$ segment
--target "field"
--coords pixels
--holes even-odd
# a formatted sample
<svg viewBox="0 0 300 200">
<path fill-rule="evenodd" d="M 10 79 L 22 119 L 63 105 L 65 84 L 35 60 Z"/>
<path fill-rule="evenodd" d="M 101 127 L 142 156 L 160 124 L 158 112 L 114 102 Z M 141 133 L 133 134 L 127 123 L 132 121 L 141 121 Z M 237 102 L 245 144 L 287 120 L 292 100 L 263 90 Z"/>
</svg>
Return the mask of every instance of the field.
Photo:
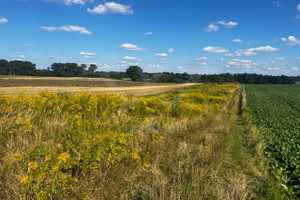
<svg viewBox="0 0 300 200">
<path fill-rule="evenodd" d="M 195 84 L 153 84 L 112 79 L 98 78 L 78 78 L 40 77 L 17 77 L 19 76 L 7 77 L 0 77 L 0 92 L 6 95 L 13 94 L 20 94 L 25 93 L 30 95 L 33 94 L 38 94 L 46 91 L 50 92 L 63 93 L 69 93 L 88 92 L 93 94 L 106 93 L 118 94 L 127 95 L 140 95 L 153 94 L 163 92 L 174 89 L 182 88 L 182 87 Z"/>
<path fill-rule="evenodd" d="M 263 134 L 265 141 L 265 151 L 267 156 L 270 160 L 271 167 L 277 174 L 281 174 L 282 176 L 284 186 L 288 191 L 294 195 L 300 195 L 300 89 L 299 85 L 246 85 L 247 99 L 247 103 L 251 111 L 253 117 L 253 121 Z"/>
<path fill-rule="evenodd" d="M 199 84 L 195 85 L 144 85 L 139 94 L 148 94 L 143 96 L 127 96 L 127 89 L 115 88 L 122 94 L 85 93 L 67 90 L 57 93 L 48 91 L 37 94 L 37 90 L 30 89 L 28 94 L 18 89 L 17 95 L 0 94 L 0 199 L 221 199 L 289 199 L 292 195 L 283 189 L 281 182 L 268 171 L 269 160 L 264 157 L 264 143 L 259 132 L 249 119 L 250 114 L 245 105 L 245 94 L 242 86 L 235 84 Z M 1 90 L 8 88 L 13 92 L 14 87 L 2 87 Z M 156 91 L 150 92 L 146 87 L 152 87 Z M 251 93 L 247 98 L 251 107 Z M 94 89 L 98 87 L 87 87 Z"/>
</svg>

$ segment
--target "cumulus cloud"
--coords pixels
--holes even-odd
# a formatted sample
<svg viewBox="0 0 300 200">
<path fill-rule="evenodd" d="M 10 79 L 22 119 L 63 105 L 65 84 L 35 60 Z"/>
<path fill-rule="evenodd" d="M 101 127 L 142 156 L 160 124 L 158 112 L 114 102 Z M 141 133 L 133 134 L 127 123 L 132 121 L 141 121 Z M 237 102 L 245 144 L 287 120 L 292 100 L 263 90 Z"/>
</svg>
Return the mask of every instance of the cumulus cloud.
<svg viewBox="0 0 300 200">
<path fill-rule="evenodd" d="M 148 36 L 154 34 L 151 32 L 147 32 L 143 35 Z"/>
<path fill-rule="evenodd" d="M 166 53 L 157 53 L 153 55 L 156 55 L 154 56 L 163 57 L 167 57 L 169 55 Z"/>
<path fill-rule="evenodd" d="M 217 31 L 219 30 L 219 26 L 218 26 L 213 23 L 212 23 L 210 24 L 209 24 L 205 30 L 208 32 Z"/>
<path fill-rule="evenodd" d="M 237 26 L 238 26 L 238 22 L 228 21 L 229 22 L 223 21 L 219 21 L 216 23 L 227 27 L 228 28 L 233 28 Z"/>
<path fill-rule="evenodd" d="M 135 57 L 127 56 L 126 56 L 122 59 L 129 61 L 142 61 L 142 60 Z"/>
<path fill-rule="evenodd" d="M 85 5 L 87 3 L 92 3 L 95 1 L 93 0 L 41 0 L 44 2 L 54 2 L 63 4 L 69 6 L 74 5 L 72 4 L 79 5 Z"/>
<path fill-rule="evenodd" d="M 9 22 L 8 21 L 6 18 L 2 17 L 1 19 L 0 17 L 0 24 L 4 24 Z"/>
<path fill-rule="evenodd" d="M 91 34 L 90 30 L 89 32 L 85 27 L 70 25 L 66 25 L 68 26 L 53 27 L 55 26 L 42 26 L 41 29 L 45 31 L 59 31 L 74 32 L 78 32 L 84 34 Z"/>
<path fill-rule="evenodd" d="M 287 44 L 289 46 L 295 46 L 300 45 L 300 41 L 295 37 L 294 36 L 290 36 L 286 38 L 282 37 L 281 40 Z"/>
<path fill-rule="evenodd" d="M 217 25 L 222 25 L 228 28 L 233 28 L 237 26 L 238 26 L 238 22 L 228 21 L 229 22 L 223 21 L 218 21 L 216 22 L 212 22 L 206 27 L 205 31 L 209 32 L 218 31 L 220 27 Z"/>
<path fill-rule="evenodd" d="M 95 54 L 97 53 L 86 52 L 82 51 L 81 53 L 80 51 L 80 55 L 84 56 L 85 58 L 89 58 L 97 55 Z"/>
<path fill-rule="evenodd" d="M 27 56 L 23 55 L 19 55 L 19 58 L 25 58 Z"/>
<path fill-rule="evenodd" d="M 244 42 L 240 39 L 234 39 L 233 42 L 238 43 L 242 43 Z"/>
<path fill-rule="evenodd" d="M 300 4 L 298 4 L 297 9 L 297 11 L 300 11 Z"/>
<path fill-rule="evenodd" d="M 292 67 L 291 69 L 295 71 L 298 71 L 300 69 L 297 67 Z"/>
<path fill-rule="evenodd" d="M 209 59 L 206 57 L 199 57 L 195 59 L 198 61 L 205 61 Z"/>
<path fill-rule="evenodd" d="M 129 15 L 133 14 L 133 10 L 132 10 L 130 5 L 119 4 L 114 2 L 107 2 L 104 4 L 100 4 L 92 9 L 88 8 L 87 11 L 92 14 L 97 14 L 101 15 L 110 14 L 120 14 Z"/>
<path fill-rule="evenodd" d="M 258 52 L 272 52 L 279 51 L 280 49 L 270 46 L 259 46 L 261 47 L 252 48 L 244 50 L 238 50 L 235 52 L 237 56 L 252 56 L 257 55 Z"/>
<path fill-rule="evenodd" d="M 203 51 L 213 53 L 227 53 L 228 51 L 228 50 L 221 47 L 217 47 L 208 46 L 206 47 L 205 48 L 204 46 Z"/>
<path fill-rule="evenodd" d="M 172 53 L 176 50 L 174 48 L 170 48 L 166 51 L 169 53 Z"/>
<path fill-rule="evenodd" d="M 251 60 L 244 60 L 236 59 L 232 59 L 232 60 L 228 62 L 226 67 L 227 67 L 231 68 L 229 67 L 244 68 L 252 68 L 250 67 L 255 66 L 259 65 Z"/>
<path fill-rule="evenodd" d="M 125 43 L 120 46 L 120 47 L 126 50 L 137 51 L 143 51 L 144 49 L 140 47 L 137 46 L 137 45 L 130 43 Z"/>
</svg>

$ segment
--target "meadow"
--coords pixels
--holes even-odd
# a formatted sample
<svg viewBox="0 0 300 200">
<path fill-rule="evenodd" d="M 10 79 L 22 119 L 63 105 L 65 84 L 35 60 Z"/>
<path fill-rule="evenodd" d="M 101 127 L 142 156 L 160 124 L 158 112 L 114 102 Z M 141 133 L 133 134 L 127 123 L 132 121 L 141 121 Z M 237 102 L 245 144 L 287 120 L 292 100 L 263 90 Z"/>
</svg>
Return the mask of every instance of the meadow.
<svg viewBox="0 0 300 200">
<path fill-rule="evenodd" d="M 247 105 L 248 105 L 252 115 L 252 120 L 257 126 L 263 135 L 265 142 L 265 146 L 264 150 L 266 155 L 270 160 L 270 166 L 275 174 L 281 177 L 285 189 L 294 196 L 300 195 L 300 114 L 300 89 L 299 85 L 246 85 L 247 99 Z"/>
<path fill-rule="evenodd" d="M 235 84 L 200 84 L 177 88 L 155 94 L 140 96 L 108 94 L 43 92 L 39 94 L 26 94 L 26 92 L 16 95 L 0 94 L 0 199 L 7 199 L 289 199 L 288 193 L 283 190 L 280 182 L 268 170 L 268 161 L 263 154 L 263 141 L 259 132 L 248 120 L 249 113 L 245 107 L 245 94 L 242 86 Z"/>
</svg>

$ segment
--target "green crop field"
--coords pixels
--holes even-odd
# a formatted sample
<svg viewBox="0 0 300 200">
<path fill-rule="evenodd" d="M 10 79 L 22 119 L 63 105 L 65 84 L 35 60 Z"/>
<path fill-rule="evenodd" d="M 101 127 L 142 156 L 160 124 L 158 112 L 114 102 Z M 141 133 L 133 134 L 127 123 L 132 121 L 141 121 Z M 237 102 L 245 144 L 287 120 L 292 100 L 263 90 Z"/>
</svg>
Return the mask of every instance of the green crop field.
<svg viewBox="0 0 300 200">
<path fill-rule="evenodd" d="M 277 173 L 282 174 L 283 184 L 286 189 L 293 195 L 300 195 L 300 137 L 300 85 L 246 85 L 247 100 L 247 104 L 251 111 L 254 122 L 263 134 L 265 142 L 265 153 L 270 160 L 271 168 Z"/>
</svg>

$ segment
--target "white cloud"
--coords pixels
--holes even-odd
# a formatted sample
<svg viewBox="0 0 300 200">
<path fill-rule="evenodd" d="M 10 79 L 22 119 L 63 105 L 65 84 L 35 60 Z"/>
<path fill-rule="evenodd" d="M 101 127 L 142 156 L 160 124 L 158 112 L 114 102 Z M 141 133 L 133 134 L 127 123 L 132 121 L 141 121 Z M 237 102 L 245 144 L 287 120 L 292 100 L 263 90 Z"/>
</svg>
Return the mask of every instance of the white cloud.
<svg viewBox="0 0 300 200">
<path fill-rule="evenodd" d="M 286 59 L 284 58 L 286 57 L 275 57 L 274 60 L 281 60 L 281 61 Z"/>
<path fill-rule="evenodd" d="M 257 66 L 258 64 L 250 60 L 244 60 L 236 59 L 232 59 L 231 61 L 227 63 L 227 67 L 245 68 L 251 68 L 253 66 Z"/>
<path fill-rule="evenodd" d="M 129 43 L 125 43 L 120 46 L 120 47 L 126 50 L 137 51 L 143 51 L 144 49 L 140 47 L 137 46 L 137 45 Z"/>
<path fill-rule="evenodd" d="M 156 55 L 154 56 L 163 57 L 167 57 L 169 55 L 166 53 L 157 53 L 153 55 Z"/>
<path fill-rule="evenodd" d="M 224 53 L 228 52 L 228 50 L 221 47 L 217 47 L 207 46 L 208 47 L 204 47 L 203 50 L 203 51 L 207 52 L 216 53 Z"/>
<path fill-rule="evenodd" d="M 218 21 L 217 24 L 220 24 L 227 27 L 228 28 L 234 28 L 234 27 L 238 26 L 238 22 L 228 21 L 229 22 L 222 21 Z"/>
<path fill-rule="evenodd" d="M 174 48 L 170 48 L 166 51 L 169 53 L 172 53 L 176 50 Z"/>
<path fill-rule="evenodd" d="M 113 2 L 107 2 L 104 4 L 100 4 L 92 9 L 88 8 L 87 11 L 92 14 L 97 14 L 101 15 L 110 14 L 120 14 L 129 15 L 133 14 L 133 10 L 132 10 L 130 5 L 126 5 L 120 4 Z"/>
<path fill-rule="evenodd" d="M 209 59 L 206 57 L 199 57 L 195 59 L 198 61 L 205 61 Z"/>
<path fill-rule="evenodd" d="M 272 52 L 279 51 L 279 49 L 268 45 L 269 46 L 262 46 L 254 48 L 253 48 L 247 49 L 251 51 L 262 52 Z"/>
<path fill-rule="evenodd" d="M 278 7 L 281 7 L 281 5 L 279 1 L 273 1 L 275 2 L 271 2 Z"/>
<path fill-rule="evenodd" d="M 297 9 L 297 11 L 300 11 L 300 4 L 298 4 Z"/>
<path fill-rule="evenodd" d="M 95 54 L 97 53 L 86 52 L 82 51 L 81 53 L 80 51 L 80 55 L 84 56 L 85 58 L 89 58 L 97 55 Z"/>
<path fill-rule="evenodd" d="M 146 32 L 144 35 L 148 36 L 154 34 L 151 32 Z"/>
<path fill-rule="evenodd" d="M 300 57 L 297 57 L 298 60 L 300 60 Z"/>
<path fill-rule="evenodd" d="M 244 42 L 240 39 L 234 39 L 233 42 L 238 43 L 242 43 Z"/>
<path fill-rule="evenodd" d="M 208 25 L 206 29 L 205 29 L 207 32 L 218 31 L 219 27 L 220 26 L 215 25 L 214 23 L 210 23 L 212 24 Z"/>
<path fill-rule="evenodd" d="M 53 27 L 55 26 L 42 26 L 41 29 L 45 31 L 59 31 L 74 32 L 78 32 L 84 34 L 91 34 L 90 30 L 89 32 L 85 27 L 70 25 L 66 25 L 68 26 Z"/>
<path fill-rule="evenodd" d="M 27 56 L 23 55 L 19 55 L 19 58 L 25 58 Z"/>
<path fill-rule="evenodd" d="M 239 50 L 235 51 L 236 55 L 239 56 L 252 56 L 257 55 L 257 52 L 253 51 L 249 50 L 251 49 L 247 49 L 245 50 Z"/>
<path fill-rule="evenodd" d="M 2 17 L 1 19 L 0 17 L 0 24 L 8 23 L 8 20 L 6 18 Z"/>
<path fill-rule="evenodd" d="M 233 57 L 233 54 L 229 53 L 225 54 L 226 57 Z"/>
<path fill-rule="evenodd" d="M 135 57 L 127 56 L 126 56 L 122 59 L 129 61 L 142 61 L 142 60 Z"/>
<path fill-rule="evenodd" d="M 74 4 L 79 5 L 85 5 L 87 3 L 92 3 L 95 1 L 93 0 L 41 0 L 44 2 L 53 2 L 60 3 L 65 5 L 70 6 Z"/>
<path fill-rule="evenodd" d="M 285 41 L 288 46 L 293 46 L 300 45 L 300 41 L 295 37 L 294 36 L 290 36 L 287 38 L 282 37 L 281 39 L 284 43 Z"/>
<path fill-rule="evenodd" d="M 261 47 L 252 48 L 244 50 L 238 50 L 235 52 L 237 56 L 252 56 L 257 55 L 258 52 L 272 52 L 279 51 L 280 49 L 270 46 L 259 46 Z"/>
<path fill-rule="evenodd" d="M 298 71 L 300 69 L 297 67 L 292 67 L 291 69 L 295 71 Z"/>
</svg>

